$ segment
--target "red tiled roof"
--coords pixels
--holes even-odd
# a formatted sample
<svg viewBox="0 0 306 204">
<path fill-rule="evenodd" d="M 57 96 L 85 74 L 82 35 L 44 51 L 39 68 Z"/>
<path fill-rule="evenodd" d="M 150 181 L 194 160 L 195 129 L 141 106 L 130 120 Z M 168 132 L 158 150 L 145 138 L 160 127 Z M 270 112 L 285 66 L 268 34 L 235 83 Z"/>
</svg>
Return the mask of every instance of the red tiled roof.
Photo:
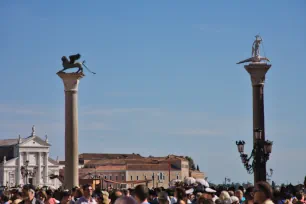
<svg viewBox="0 0 306 204">
<path fill-rule="evenodd" d="M 89 160 L 106 159 L 119 159 L 136 158 L 144 158 L 139 154 L 108 154 L 92 153 L 82 153 L 84 154 L 80 154 L 79 157 L 80 159 Z"/>
<path fill-rule="evenodd" d="M 169 166 L 168 164 L 128 164 L 127 166 L 127 170 L 157 170 L 157 171 L 160 170 L 166 171 L 169 170 Z M 174 167 L 176 166 L 171 165 L 171 169 L 170 170 L 172 171 L 176 171 L 181 169 Z"/>
<path fill-rule="evenodd" d="M 3 139 L 5 140 L 0 140 L 0 146 L 9 146 L 14 145 L 18 143 L 18 139 Z"/>
</svg>

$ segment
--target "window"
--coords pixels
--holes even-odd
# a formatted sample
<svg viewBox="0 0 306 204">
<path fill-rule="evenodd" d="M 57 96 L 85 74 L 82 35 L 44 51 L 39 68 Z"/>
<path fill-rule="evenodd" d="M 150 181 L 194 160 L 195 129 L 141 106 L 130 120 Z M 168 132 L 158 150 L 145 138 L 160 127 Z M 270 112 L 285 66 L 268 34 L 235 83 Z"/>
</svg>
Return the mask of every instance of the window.
<svg viewBox="0 0 306 204">
<path fill-rule="evenodd" d="M 107 179 L 107 176 L 104 176 L 105 179 Z"/>
<path fill-rule="evenodd" d="M 124 176 L 123 174 L 121 179 L 122 179 L 123 182 L 124 180 Z"/>
<path fill-rule="evenodd" d="M 118 176 L 116 176 L 116 182 L 118 180 Z"/>
<path fill-rule="evenodd" d="M 180 179 L 179 178 L 178 174 L 176 179 Z"/>
<path fill-rule="evenodd" d="M 145 179 L 146 181 L 147 177 L 145 174 Z"/>
<path fill-rule="evenodd" d="M 133 179 L 132 175 L 130 180 L 134 180 Z"/>
<path fill-rule="evenodd" d="M 136 176 L 136 180 L 138 180 L 138 176 Z"/>
<path fill-rule="evenodd" d="M 163 173 L 163 180 L 165 180 L 165 175 Z"/>
<path fill-rule="evenodd" d="M 112 176 L 111 177 L 110 175 L 109 180 L 112 180 Z"/>
<path fill-rule="evenodd" d="M 157 180 L 160 180 L 160 178 L 158 174 Z"/>
<path fill-rule="evenodd" d="M 160 180 L 164 179 L 163 178 L 163 173 L 160 172 L 159 175 Z"/>
</svg>

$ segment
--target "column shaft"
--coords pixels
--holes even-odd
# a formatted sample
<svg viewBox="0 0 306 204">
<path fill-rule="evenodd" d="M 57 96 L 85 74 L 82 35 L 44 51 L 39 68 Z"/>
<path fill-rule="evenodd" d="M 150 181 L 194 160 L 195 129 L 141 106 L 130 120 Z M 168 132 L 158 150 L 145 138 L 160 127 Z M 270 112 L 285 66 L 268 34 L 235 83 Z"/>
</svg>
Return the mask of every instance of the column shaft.
<svg viewBox="0 0 306 204">
<path fill-rule="evenodd" d="M 41 183 L 41 152 L 38 152 L 38 161 L 37 162 L 38 168 L 37 171 L 38 169 L 37 176 L 37 185 L 40 185 Z"/>
<path fill-rule="evenodd" d="M 257 85 L 253 85 L 253 129 L 258 128 L 262 129 L 262 138 L 258 145 L 259 145 L 258 149 L 259 150 L 259 148 L 263 148 L 263 146 L 265 139 L 265 131 L 264 110 L 264 84 L 259 84 Z M 257 151 L 256 150 L 255 158 L 256 162 L 254 170 L 254 179 L 255 183 L 259 181 L 266 181 L 266 162 L 260 160 L 263 155 L 261 155 L 261 151 Z M 256 148 L 255 142 L 256 142 L 255 136 L 255 132 L 253 132 L 253 147 Z"/>
<path fill-rule="evenodd" d="M 20 152 L 19 151 L 18 161 L 17 159 L 17 164 L 16 179 L 16 184 L 17 186 L 20 185 L 21 175 L 21 158 L 22 156 Z"/>
<path fill-rule="evenodd" d="M 78 175 L 78 85 L 81 78 L 85 76 L 83 73 L 68 73 L 58 72 L 57 74 L 63 81 L 65 89 L 65 173 L 64 184 L 65 188 L 71 189 L 73 186 L 78 186 L 79 182 Z"/>
<path fill-rule="evenodd" d="M 44 159 L 44 167 L 45 165 L 44 172 L 44 185 L 48 185 L 48 156 L 49 158 L 48 152 L 45 152 Z"/>
<path fill-rule="evenodd" d="M 78 97 L 77 91 L 73 90 L 74 91 L 65 91 L 65 187 L 70 189 L 71 188 L 75 186 L 78 186 L 78 107 L 78 101 L 77 95 Z"/>
</svg>

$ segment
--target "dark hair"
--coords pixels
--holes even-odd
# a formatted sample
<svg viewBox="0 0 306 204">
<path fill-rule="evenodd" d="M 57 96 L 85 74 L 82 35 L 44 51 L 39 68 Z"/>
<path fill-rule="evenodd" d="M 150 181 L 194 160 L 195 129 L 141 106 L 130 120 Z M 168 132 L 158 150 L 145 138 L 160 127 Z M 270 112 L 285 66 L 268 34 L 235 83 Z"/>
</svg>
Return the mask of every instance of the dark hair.
<svg viewBox="0 0 306 204">
<path fill-rule="evenodd" d="M 83 185 L 82 189 L 85 190 L 89 188 L 90 187 L 92 186 L 88 184 L 84 184 L 86 185 Z"/>
<path fill-rule="evenodd" d="M 303 194 L 303 193 L 304 192 L 300 191 L 296 193 L 296 197 L 299 201 L 302 200 Z"/>
<path fill-rule="evenodd" d="M 120 192 L 122 191 L 118 190 L 115 190 L 113 191 L 112 192 L 109 197 L 111 199 L 111 203 L 115 203 L 116 200 L 122 196 L 119 196 L 115 193 Z"/>
<path fill-rule="evenodd" d="M 209 199 L 205 199 L 205 198 L 201 196 L 197 202 L 197 204 L 214 204 L 214 202 L 213 201 Z"/>
<path fill-rule="evenodd" d="M 25 186 L 24 184 L 23 189 L 29 191 L 30 190 L 34 190 L 35 192 L 35 187 L 33 185 L 29 184 L 26 185 Z"/>
<path fill-rule="evenodd" d="M 137 185 L 135 188 L 135 196 L 137 196 L 142 202 L 149 197 L 149 189 L 144 185 Z"/>
<path fill-rule="evenodd" d="M 129 193 L 129 190 L 125 189 L 123 189 L 122 192 L 126 197 Z"/>
<path fill-rule="evenodd" d="M 252 185 L 250 188 L 249 186 L 246 190 L 245 195 L 246 200 L 249 201 L 254 199 L 254 192 L 253 194 L 254 190 L 254 188 Z"/>
<path fill-rule="evenodd" d="M 183 201 L 186 196 L 186 193 L 184 189 L 179 187 L 175 189 L 175 190 L 177 194 L 176 197 L 177 195 L 177 204 L 179 204 L 182 199 Z"/>
<path fill-rule="evenodd" d="M 270 185 L 270 184 L 264 181 L 259 181 L 261 182 L 257 182 L 256 187 L 266 195 L 264 196 L 268 199 L 272 199 L 273 197 L 272 189 Z"/>
<path fill-rule="evenodd" d="M 54 196 L 53 195 L 52 189 L 51 191 L 50 189 L 46 191 L 46 195 L 50 197 Z"/>
</svg>

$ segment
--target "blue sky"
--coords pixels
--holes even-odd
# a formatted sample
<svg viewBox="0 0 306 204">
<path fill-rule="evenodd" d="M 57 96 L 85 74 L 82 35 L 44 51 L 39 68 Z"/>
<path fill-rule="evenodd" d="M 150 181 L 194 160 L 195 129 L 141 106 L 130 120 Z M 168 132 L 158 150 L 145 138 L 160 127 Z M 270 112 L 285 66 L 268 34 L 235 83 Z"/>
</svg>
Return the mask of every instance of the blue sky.
<svg viewBox="0 0 306 204">
<path fill-rule="evenodd" d="M 306 90 L 305 81 L 306 71 L 304 61 L 306 54 L 306 5 L 305 1 L 208 1 L 125 1 L 63 1 L 59 2 L 25 1 L 8 1 L 0 3 L 0 50 L 2 71 L 0 103 L 0 138 L 17 138 L 19 134 L 26 137 L 30 134 L 32 124 L 36 125 L 37 134 L 43 137 L 47 133 L 52 146 L 50 156 L 64 158 L 64 94 L 62 82 L 55 73 L 61 69 L 61 57 L 80 52 L 96 75 L 87 72 L 79 87 L 79 152 L 139 153 L 145 156 L 174 154 L 191 156 L 213 183 L 221 183 L 226 176 L 237 182 L 253 181 L 253 176 L 247 174 L 241 163 L 234 141 L 241 139 L 245 140 L 247 153 L 251 151 L 252 128 L 252 97 L 250 77 L 242 66 L 234 64 L 250 56 L 252 43 L 256 34 L 260 34 L 264 41 L 264 50 L 267 57 L 271 59 L 272 67 L 267 74 L 265 89 L 265 107 L 266 137 L 274 142 L 273 151 L 267 168 L 274 168 L 273 178 L 277 183 L 302 182 L 306 172 Z"/>
</svg>

